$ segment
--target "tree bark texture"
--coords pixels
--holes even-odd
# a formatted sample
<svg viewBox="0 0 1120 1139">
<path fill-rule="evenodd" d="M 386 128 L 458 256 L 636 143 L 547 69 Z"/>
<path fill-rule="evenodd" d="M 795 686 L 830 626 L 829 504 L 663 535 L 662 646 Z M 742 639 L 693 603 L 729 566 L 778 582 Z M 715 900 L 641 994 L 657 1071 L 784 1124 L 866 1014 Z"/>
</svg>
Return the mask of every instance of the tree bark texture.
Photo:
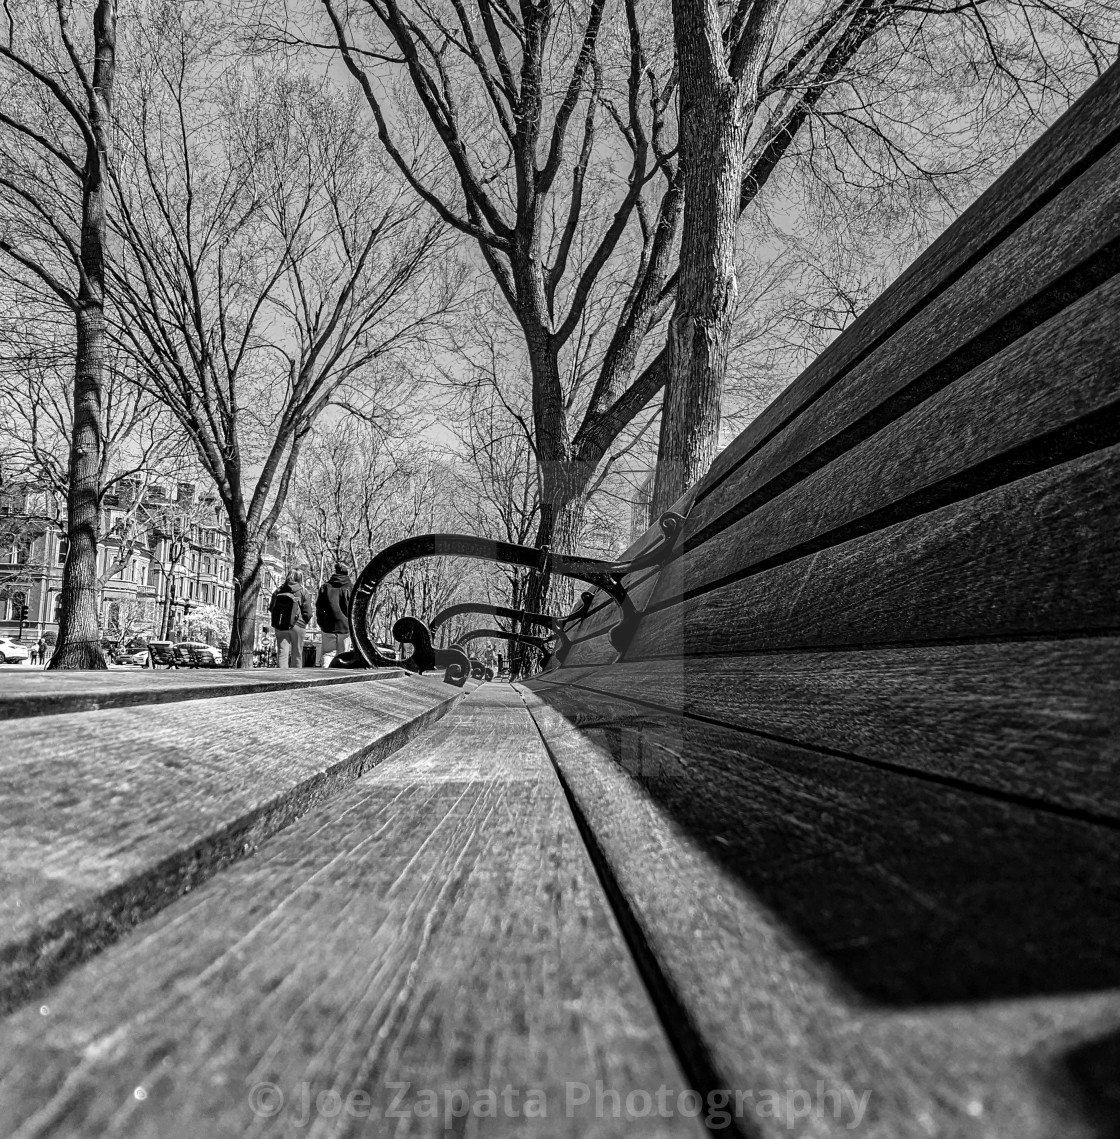
<svg viewBox="0 0 1120 1139">
<path fill-rule="evenodd" d="M 657 471 L 651 513 L 653 519 L 671 506 L 709 467 L 718 446 L 721 400 L 737 291 L 734 252 L 748 125 L 743 114 L 741 86 L 729 75 L 718 36 L 719 20 L 708 10 L 708 0 L 673 0 L 679 71 L 681 173 L 685 198 L 676 303 L 668 333 L 669 375 L 663 399 Z"/>
<path fill-rule="evenodd" d="M 254 668 L 254 647 L 257 615 L 256 610 L 260 592 L 262 563 L 262 547 L 250 540 L 246 534 L 238 535 L 235 529 L 232 542 L 234 566 L 233 573 L 235 588 L 235 607 L 226 657 L 229 667 L 241 669 Z"/>
<path fill-rule="evenodd" d="M 67 502 L 67 532 L 69 547 L 63 570 L 58 644 L 49 664 L 50 669 L 103 669 L 107 666 L 100 648 L 100 624 L 98 608 L 97 557 L 99 537 L 99 504 L 101 450 L 101 405 L 106 331 L 102 296 L 85 298 L 76 315 L 76 363 Z M 99 244 L 99 233 L 83 223 L 83 231 L 89 228 L 94 232 L 83 234 L 83 259 L 88 243 Z"/>
<path fill-rule="evenodd" d="M 521 318 L 528 348 L 534 388 L 534 429 L 537 445 L 537 463 L 540 486 L 540 516 L 534 544 L 557 553 L 572 553 L 578 543 L 583 515 L 583 496 L 595 466 L 580 462 L 574 451 L 569 430 L 567 410 L 564 406 L 557 354 L 544 321 Z M 533 572 L 527 590 L 527 606 L 531 611 L 548 612 L 550 606 L 558 612 L 563 608 L 571 591 L 557 586 L 548 572 Z"/>
<path fill-rule="evenodd" d="M 79 285 L 76 308 L 76 357 L 67 514 L 69 548 L 63 571 L 58 645 L 50 660 L 49 669 L 106 669 L 106 663 L 100 649 L 100 624 L 97 606 L 97 565 L 102 447 L 102 400 L 106 337 L 105 302 L 106 215 L 106 171 L 110 111 L 115 68 L 116 0 L 99 0 L 92 19 L 95 57 L 87 110 L 89 130 L 82 182 Z"/>
</svg>

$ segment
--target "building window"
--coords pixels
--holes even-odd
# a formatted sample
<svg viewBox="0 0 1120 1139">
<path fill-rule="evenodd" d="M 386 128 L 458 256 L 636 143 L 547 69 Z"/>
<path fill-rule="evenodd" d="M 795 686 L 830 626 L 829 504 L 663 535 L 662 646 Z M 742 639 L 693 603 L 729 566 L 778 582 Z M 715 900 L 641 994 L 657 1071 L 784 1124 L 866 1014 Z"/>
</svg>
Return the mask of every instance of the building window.
<svg viewBox="0 0 1120 1139">
<path fill-rule="evenodd" d="M 66 537 L 60 537 L 56 563 L 60 565 L 64 564 L 69 550 L 69 539 Z"/>
</svg>

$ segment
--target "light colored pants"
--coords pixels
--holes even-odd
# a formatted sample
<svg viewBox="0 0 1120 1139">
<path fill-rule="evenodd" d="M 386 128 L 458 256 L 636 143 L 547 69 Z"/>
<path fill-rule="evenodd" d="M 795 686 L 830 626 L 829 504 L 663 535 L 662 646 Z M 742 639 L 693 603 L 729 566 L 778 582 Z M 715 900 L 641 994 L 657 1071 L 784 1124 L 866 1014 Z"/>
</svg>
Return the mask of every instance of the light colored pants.
<svg viewBox="0 0 1120 1139">
<path fill-rule="evenodd" d="M 290 667 L 295 668 L 302 668 L 303 641 L 306 628 L 300 627 L 294 627 L 288 630 L 274 630 L 277 646 L 277 667 L 282 669 Z"/>
<path fill-rule="evenodd" d="M 345 633 L 330 633 L 325 632 L 321 633 L 322 641 L 322 648 L 321 667 L 329 667 L 328 654 L 335 655 L 348 649 L 349 645 L 349 636 Z"/>
</svg>

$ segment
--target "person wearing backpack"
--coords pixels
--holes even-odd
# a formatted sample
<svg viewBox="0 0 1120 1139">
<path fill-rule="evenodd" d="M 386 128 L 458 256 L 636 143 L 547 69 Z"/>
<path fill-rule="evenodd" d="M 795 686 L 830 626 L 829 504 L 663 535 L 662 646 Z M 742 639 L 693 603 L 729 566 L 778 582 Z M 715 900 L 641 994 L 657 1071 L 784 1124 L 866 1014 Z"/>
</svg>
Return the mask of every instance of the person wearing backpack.
<svg viewBox="0 0 1120 1139">
<path fill-rule="evenodd" d="M 320 587 L 316 603 L 316 617 L 322 636 L 322 648 L 321 667 L 329 667 L 331 657 L 346 651 L 349 644 L 349 624 L 348 617 L 352 584 L 345 563 L 336 562 L 332 576 Z"/>
<path fill-rule="evenodd" d="M 302 668 L 303 640 L 307 624 L 313 614 L 311 602 L 302 587 L 302 574 L 297 570 L 291 570 L 283 585 L 273 593 L 269 606 L 269 611 L 277 645 L 277 668 Z"/>
</svg>

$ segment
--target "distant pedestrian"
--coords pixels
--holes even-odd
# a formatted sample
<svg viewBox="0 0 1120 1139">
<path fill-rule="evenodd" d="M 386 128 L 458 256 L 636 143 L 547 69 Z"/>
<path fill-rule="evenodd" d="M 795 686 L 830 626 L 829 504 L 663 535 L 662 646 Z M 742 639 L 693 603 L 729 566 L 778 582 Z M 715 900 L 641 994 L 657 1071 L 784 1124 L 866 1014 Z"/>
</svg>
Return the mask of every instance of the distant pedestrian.
<svg viewBox="0 0 1120 1139">
<path fill-rule="evenodd" d="M 39 647 L 37 642 L 32 642 L 30 648 L 29 663 L 32 667 L 39 663 Z"/>
<path fill-rule="evenodd" d="M 310 599 L 302 588 L 302 574 L 297 570 L 292 570 L 288 575 L 283 585 L 274 592 L 269 607 L 269 611 L 277 645 L 277 667 L 283 669 L 289 667 L 302 668 L 303 641 L 307 623 L 313 615 L 313 609 Z"/>
<path fill-rule="evenodd" d="M 39 652 L 39 662 L 45 667 L 51 654 L 51 645 L 42 637 L 40 637 L 37 644 Z"/>
<path fill-rule="evenodd" d="M 320 588 L 316 603 L 316 617 L 322 636 L 322 650 L 321 667 L 329 667 L 328 654 L 332 657 L 347 650 L 349 646 L 349 622 L 348 617 L 352 585 L 347 566 L 341 562 L 336 562 L 332 576 Z"/>
</svg>

